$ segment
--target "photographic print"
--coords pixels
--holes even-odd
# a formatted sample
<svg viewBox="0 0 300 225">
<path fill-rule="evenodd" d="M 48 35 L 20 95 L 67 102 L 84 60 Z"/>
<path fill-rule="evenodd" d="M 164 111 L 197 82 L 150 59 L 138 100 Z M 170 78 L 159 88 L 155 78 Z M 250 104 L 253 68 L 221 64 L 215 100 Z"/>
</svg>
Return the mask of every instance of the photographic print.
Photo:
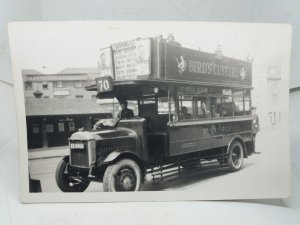
<svg viewBox="0 0 300 225">
<path fill-rule="evenodd" d="M 9 32 L 17 107 L 22 201 L 27 202 L 40 202 L 141 201 L 210 200 L 235 199 L 286 198 L 290 196 L 289 104 L 289 74 L 291 43 L 291 26 L 282 24 L 259 24 L 233 23 L 116 21 L 78 22 L 26 22 L 9 24 Z"/>
</svg>

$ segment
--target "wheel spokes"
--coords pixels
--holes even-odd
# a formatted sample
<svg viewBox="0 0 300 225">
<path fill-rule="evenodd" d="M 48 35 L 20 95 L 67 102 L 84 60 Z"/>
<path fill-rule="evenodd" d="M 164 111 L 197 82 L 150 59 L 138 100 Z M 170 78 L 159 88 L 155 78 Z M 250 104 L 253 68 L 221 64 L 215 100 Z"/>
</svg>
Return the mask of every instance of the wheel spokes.
<svg viewBox="0 0 300 225">
<path fill-rule="evenodd" d="M 237 156 L 234 152 L 232 155 L 232 160 L 233 164 L 236 164 L 237 160 Z"/>
<path fill-rule="evenodd" d="M 136 183 L 136 177 L 134 173 L 131 168 L 122 168 L 119 172 L 115 179 L 116 179 L 116 190 L 119 191 L 132 191 L 135 189 Z"/>
<path fill-rule="evenodd" d="M 231 155 L 232 159 L 232 163 L 235 165 L 238 165 L 240 161 L 241 153 L 240 151 L 242 151 L 238 148 L 234 148 L 232 152 L 232 157 Z"/>
</svg>

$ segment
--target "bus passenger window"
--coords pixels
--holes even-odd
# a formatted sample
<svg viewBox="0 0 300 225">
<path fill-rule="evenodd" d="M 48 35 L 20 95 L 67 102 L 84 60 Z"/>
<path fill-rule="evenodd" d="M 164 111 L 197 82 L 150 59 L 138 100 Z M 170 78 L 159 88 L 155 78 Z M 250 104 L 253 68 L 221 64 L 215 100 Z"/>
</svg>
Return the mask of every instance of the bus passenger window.
<svg viewBox="0 0 300 225">
<path fill-rule="evenodd" d="M 234 115 L 237 116 L 242 116 L 244 115 L 243 102 L 243 97 L 235 97 L 234 100 Z"/>
<path fill-rule="evenodd" d="M 226 96 L 224 96 L 222 100 L 223 100 L 222 105 L 223 118 L 224 117 L 229 117 L 233 116 L 234 106 L 234 104 L 232 100 L 232 97 Z"/>
<path fill-rule="evenodd" d="M 181 107 L 180 110 L 180 119 L 184 120 L 193 119 L 192 110 L 192 101 L 182 101 Z"/>
<path fill-rule="evenodd" d="M 168 115 L 169 113 L 169 106 L 170 108 L 170 119 L 171 121 L 175 121 L 177 120 L 176 116 L 175 107 L 175 103 L 172 96 L 169 98 L 169 102 L 167 97 L 162 97 L 158 99 L 158 113 L 159 115 L 163 114 L 164 115 Z"/>
<path fill-rule="evenodd" d="M 197 102 L 198 110 L 198 117 L 201 118 L 208 118 L 210 113 L 210 112 L 209 108 L 210 109 L 207 99 L 208 98 L 202 97 L 200 98 L 199 98 Z"/>
<path fill-rule="evenodd" d="M 245 108 L 245 115 L 250 115 L 251 113 L 251 106 L 250 97 L 249 96 L 245 96 L 244 100 Z"/>
<path fill-rule="evenodd" d="M 222 115 L 222 108 L 221 103 L 222 105 L 221 97 L 212 97 L 211 100 L 210 105 L 211 117 L 214 118 L 220 118 Z"/>
<path fill-rule="evenodd" d="M 181 109 L 181 113 L 180 111 L 181 116 L 180 119 L 185 120 L 191 119 L 193 118 L 192 115 L 189 110 L 186 106 L 182 106 Z"/>
<path fill-rule="evenodd" d="M 243 95 L 243 91 L 241 90 L 235 90 L 237 91 L 233 91 L 233 95 L 234 109 L 234 115 L 237 116 L 243 116 L 244 114 L 244 108 Z"/>
<path fill-rule="evenodd" d="M 179 105 L 179 119 L 182 120 L 187 120 L 192 119 L 194 118 L 193 111 L 193 105 L 192 96 L 188 95 L 186 96 L 180 96 Z"/>
</svg>

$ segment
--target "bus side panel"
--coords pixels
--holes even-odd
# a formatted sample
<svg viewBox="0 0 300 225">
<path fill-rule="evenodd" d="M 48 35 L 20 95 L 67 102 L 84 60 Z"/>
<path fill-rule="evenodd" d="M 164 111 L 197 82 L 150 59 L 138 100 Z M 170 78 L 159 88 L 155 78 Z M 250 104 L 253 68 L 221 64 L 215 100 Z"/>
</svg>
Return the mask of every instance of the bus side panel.
<svg viewBox="0 0 300 225">
<path fill-rule="evenodd" d="M 204 150 L 211 149 L 218 147 L 227 146 L 231 140 L 235 136 L 241 136 L 244 142 L 252 141 L 251 120 L 244 121 L 240 121 L 222 122 L 215 123 L 205 124 L 169 127 L 169 152 L 168 156 L 172 156 L 195 152 Z"/>
</svg>

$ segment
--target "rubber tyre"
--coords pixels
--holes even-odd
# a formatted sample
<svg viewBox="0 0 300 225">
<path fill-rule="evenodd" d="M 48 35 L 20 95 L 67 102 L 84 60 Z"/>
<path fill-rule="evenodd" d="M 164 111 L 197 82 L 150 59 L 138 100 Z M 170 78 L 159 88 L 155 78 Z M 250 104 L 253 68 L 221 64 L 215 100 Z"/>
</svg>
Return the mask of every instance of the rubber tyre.
<svg viewBox="0 0 300 225">
<path fill-rule="evenodd" d="M 139 191 L 141 184 L 142 178 L 141 174 L 141 170 L 137 163 L 134 161 L 130 159 L 123 159 L 109 166 L 108 166 L 104 174 L 103 183 L 103 188 L 105 192 L 111 192 L 132 191 Z"/>
<path fill-rule="evenodd" d="M 60 190 L 64 192 L 84 192 L 87 188 L 89 186 L 89 182 L 77 184 L 72 187 L 69 185 L 70 181 L 68 174 L 64 174 L 65 169 L 68 164 L 65 160 L 62 159 L 58 165 L 55 174 L 56 182 Z"/>
<path fill-rule="evenodd" d="M 235 141 L 230 145 L 228 158 L 227 159 L 228 165 L 230 169 L 230 171 L 234 172 L 239 170 L 242 168 L 244 155 L 244 149 L 242 143 L 238 141 Z"/>
</svg>

